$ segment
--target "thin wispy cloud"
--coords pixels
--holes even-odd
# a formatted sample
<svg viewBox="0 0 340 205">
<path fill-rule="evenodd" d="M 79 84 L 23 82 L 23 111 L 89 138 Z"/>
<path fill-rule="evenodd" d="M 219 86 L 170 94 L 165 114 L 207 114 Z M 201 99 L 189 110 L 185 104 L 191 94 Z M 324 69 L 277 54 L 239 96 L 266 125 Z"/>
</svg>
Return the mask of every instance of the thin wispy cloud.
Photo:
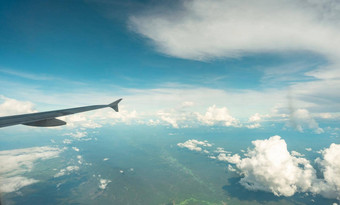
<svg viewBox="0 0 340 205">
<path fill-rule="evenodd" d="M 0 159 L 1 163 L 0 168 L 0 179 L 1 183 L 0 187 L 0 191 L 5 193 L 12 192 L 16 191 L 25 186 L 38 182 L 39 180 L 29 177 L 24 175 L 32 171 L 37 161 L 50 159 L 58 157 L 63 150 L 55 147 L 43 146 L 45 147 L 33 147 L 29 148 L 8 150 L 0 151 Z"/>
<path fill-rule="evenodd" d="M 1 68 L 0 66 L 0 71 L 1 73 L 10 75 L 26 79 L 40 81 L 56 80 L 58 78 L 48 76 L 43 74 L 40 74 L 40 75 L 27 72 L 20 71 L 9 69 Z"/>
<path fill-rule="evenodd" d="M 133 30 L 152 40 L 160 52 L 177 57 L 191 59 L 207 59 L 225 57 L 237 57 L 245 55 L 249 53 L 268 52 L 303 51 L 309 51 L 319 53 L 334 58 L 340 56 L 340 42 L 338 37 L 340 32 L 339 25 L 340 14 L 338 6 L 334 6 L 334 2 L 330 0 L 320 2 L 299 0 L 297 1 L 289 0 L 275 1 L 263 0 L 254 2 L 254 1 L 223 0 L 211 2 L 200 0 L 192 1 L 181 1 L 179 6 L 181 9 L 171 10 L 167 12 L 159 12 L 145 11 L 144 13 L 130 17 L 130 25 Z"/>
</svg>

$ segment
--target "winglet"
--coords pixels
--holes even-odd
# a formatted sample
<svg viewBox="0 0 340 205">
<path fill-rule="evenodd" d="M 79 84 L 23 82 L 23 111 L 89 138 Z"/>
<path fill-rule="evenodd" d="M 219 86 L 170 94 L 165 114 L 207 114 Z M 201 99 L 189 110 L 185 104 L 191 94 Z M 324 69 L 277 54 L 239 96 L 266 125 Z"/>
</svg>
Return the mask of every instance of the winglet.
<svg viewBox="0 0 340 205">
<path fill-rule="evenodd" d="M 119 111 L 118 107 L 118 103 L 122 100 L 122 98 L 108 105 L 110 107 L 116 111 L 117 113 Z"/>
</svg>

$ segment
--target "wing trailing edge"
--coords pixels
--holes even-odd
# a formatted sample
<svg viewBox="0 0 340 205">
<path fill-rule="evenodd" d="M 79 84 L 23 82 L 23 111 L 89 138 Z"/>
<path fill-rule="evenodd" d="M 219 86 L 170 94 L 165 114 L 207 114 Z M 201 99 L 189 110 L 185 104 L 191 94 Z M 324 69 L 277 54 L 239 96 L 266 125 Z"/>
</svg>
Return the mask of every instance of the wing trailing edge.
<svg viewBox="0 0 340 205">
<path fill-rule="evenodd" d="M 66 122 L 55 118 L 51 118 L 53 119 L 47 119 L 31 122 L 27 123 L 23 123 L 23 125 L 39 127 L 52 127 L 66 125 Z"/>
</svg>

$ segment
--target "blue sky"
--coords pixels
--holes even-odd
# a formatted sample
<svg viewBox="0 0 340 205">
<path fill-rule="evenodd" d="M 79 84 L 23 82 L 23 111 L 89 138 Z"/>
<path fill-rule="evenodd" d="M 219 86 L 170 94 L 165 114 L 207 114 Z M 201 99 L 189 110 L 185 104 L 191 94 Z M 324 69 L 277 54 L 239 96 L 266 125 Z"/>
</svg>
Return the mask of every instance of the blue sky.
<svg viewBox="0 0 340 205">
<path fill-rule="evenodd" d="M 1 69 L 34 75 L 59 78 L 71 81 L 85 83 L 99 88 L 108 84 L 113 84 L 125 87 L 152 88 L 167 82 L 171 82 L 227 89 L 264 89 L 267 84 L 261 81 L 264 74 L 264 70 L 272 67 L 289 66 L 297 64 L 305 66 L 302 72 L 323 64 L 327 61 L 323 57 L 312 53 L 295 51 L 280 55 L 268 53 L 262 53 L 247 55 L 236 58 L 228 58 L 210 59 L 203 61 L 175 58 L 156 51 L 153 42 L 133 31 L 129 25 L 129 17 L 142 8 L 141 3 L 135 2 L 124 3 L 78 2 L 69 1 L 51 2 L 39 1 L 34 3 L 28 2 L 12 2 L 3 2 L 1 15 L 5 22 L 1 26 L 2 45 L 1 52 Z M 2 72 L 10 82 L 13 78 L 21 81 L 30 79 L 19 79 L 14 76 L 7 76 L 8 72 Z M 301 75 L 301 73 L 293 73 L 293 75 Z M 153 2 L 146 2 L 146 6 Z M 57 83 L 53 88 L 61 84 Z M 272 83 L 273 87 L 278 86 Z"/>
<path fill-rule="evenodd" d="M 340 90 L 340 39 L 340 6 L 331 0 L 322 1 L 286 0 L 273 2 L 266 0 L 256 1 L 238 1 L 230 0 L 209 2 L 201 0 L 183 1 L 112 1 L 102 0 L 46 1 L 0 1 L 0 116 L 87 105 L 108 103 L 123 97 L 119 113 L 102 110 L 63 118 L 69 124 L 57 130 L 81 132 L 85 129 L 97 129 L 104 126 L 136 126 L 164 127 L 175 130 L 188 129 L 193 133 L 196 128 L 214 130 L 218 133 L 230 128 L 241 133 L 268 133 L 272 136 L 281 133 L 290 133 L 294 136 L 325 138 L 326 144 L 339 143 Z M 271 143 L 284 147 L 286 142 L 274 137 L 258 143 L 269 149 Z M 222 155 L 220 160 L 229 162 L 242 170 L 243 158 L 235 160 Z M 203 142 L 193 143 L 189 141 L 185 148 L 196 150 L 198 146 L 206 146 Z M 30 127 L 18 126 L 13 128 L 5 128 L 11 131 L 33 131 Z M 256 160 L 261 150 L 255 146 L 252 159 Z M 337 148 L 331 148 L 323 154 L 336 153 Z M 260 190 L 276 193 L 263 186 Z M 287 152 L 286 158 L 297 160 Z M 304 185 L 298 184 L 301 190 L 305 192 Z M 316 144 L 304 145 L 306 149 Z M 326 162 L 320 162 L 324 167 Z"/>
<path fill-rule="evenodd" d="M 70 106 L 109 102 L 117 98 L 123 97 L 121 120 L 130 122 L 130 119 L 159 124 L 164 123 L 177 128 L 197 124 L 258 128 L 264 123 L 280 123 L 282 127 L 311 132 L 324 132 L 325 127 L 321 128 L 318 123 L 328 124 L 339 118 L 338 87 L 338 40 L 335 36 L 340 32 L 336 24 L 337 15 L 336 8 L 328 8 L 331 3 L 281 2 L 277 4 L 255 4 L 250 2 L 236 3 L 232 1 L 215 2 L 211 4 L 198 0 L 194 1 L 93 1 L 20 1 L 2 2 L 0 8 L 3 21 L 0 25 L 1 44 L 0 53 L 1 93 L 3 102 L 10 99 L 28 103 L 25 110 L 9 109 L 3 104 L 3 115 L 51 109 Z M 242 9 L 251 11 L 243 14 Z M 288 14 L 293 17 L 284 18 Z"/>
</svg>

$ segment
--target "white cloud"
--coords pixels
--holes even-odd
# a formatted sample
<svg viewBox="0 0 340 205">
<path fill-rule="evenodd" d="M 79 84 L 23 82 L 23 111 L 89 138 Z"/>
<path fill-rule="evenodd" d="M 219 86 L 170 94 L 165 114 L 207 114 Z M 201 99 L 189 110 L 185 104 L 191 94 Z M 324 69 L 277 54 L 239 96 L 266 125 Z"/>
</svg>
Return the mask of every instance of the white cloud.
<svg viewBox="0 0 340 205">
<path fill-rule="evenodd" d="M 88 113 L 78 113 L 78 114 L 66 116 L 60 117 L 58 118 L 60 119 L 66 122 L 67 122 L 66 126 L 72 128 L 77 127 L 92 128 L 90 129 L 98 128 L 102 127 L 102 125 L 94 121 L 94 118 L 91 117 L 90 118 Z"/>
<path fill-rule="evenodd" d="M 187 142 L 182 143 L 178 143 L 177 145 L 182 148 L 186 148 L 190 150 L 197 151 L 199 152 L 202 151 L 202 147 L 210 147 L 213 145 L 207 142 L 209 141 L 204 140 L 206 141 L 200 141 L 193 139 L 189 140 L 185 141 Z"/>
<path fill-rule="evenodd" d="M 230 152 L 223 150 L 225 149 L 221 147 L 217 147 L 215 151 L 213 152 L 222 153 L 230 153 Z"/>
<path fill-rule="evenodd" d="M 179 128 L 179 125 L 178 125 L 176 117 L 175 117 L 170 113 L 160 111 L 160 112 L 157 113 L 160 118 L 164 121 L 168 123 L 174 127 L 175 128 Z"/>
<path fill-rule="evenodd" d="M 65 144 L 71 144 L 72 142 L 72 140 L 68 139 L 64 139 L 63 142 Z"/>
<path fill-rule="evenodd" d="M 277 120 L 278 116 L 277 114 L 277 110 L 276 110 L 278 105 L 276 104 L 273 108 L 272 106 L 271 115 L 268 114 L 262 115 L 258 113 L 253 114 L 255 115 L 250 116 L 246 125 L 244 126 L 250 129 L 253 129 L 261 127 L 261 126 L 260 122 L 265 121 L 263 120 L 272 118 L 272 120 Z M 284 119 L 285 117 L 281 115 L 280 118 Z"/>
<path fill-rule="evenodd" d="M 72 147 L 73 150 L 77 152 L 81 151 L 78 149 L 80 148 L 75 147 Z"/>
<path fill-rule="evenodd" d="M 121 104 L 120 104 L 119 108 L 119 112 L 116 112 L 112 110 L 111 109 L 109 113 L 108 111 L 104 109 L 96 110 L 91 116 L 91 118 L 99 120 L 102 124 L 104 124 L 109 123 L 114 124 L 118 122 L 122 122 L 128 124 L 134 121 L 139 119 L 139 115 L 136 110 L 132 109 L 131 110 L 126 108 L 127 107 Z"/>
<path fill-rule="evenodd" d="M 150 126 L 155 126 L 160 124 L 160 122 L 161 121 L 157 120 L 150 119 L 145 123 Z"/>
<path fill-rule="evenodd" d="M 291 150 L 291 155 L 295 157 L 303 157 L 304 155 L 298 152 L 293 150 L 292 152 Z"/>
<path fill-rule="evenodd" d="M 332 114 L 330 113 L 319 113 L 319 117 L 325 119 L 329 119 L 333 118 Z"/>
<path fill-rule="evenodd" d="M 252 122 L 257 122 L 261 121 L 261 115 L 258 113 L 257 113 L 253 115 L 249 118 L 249 120 L 247 121 Z"/>
<path fill-rule="evenodd" d="M 314 194 L 320 194 L 327 198 L 340 199 L 340 161 L 338 160 L 340 156 L 340 144 L 333 144 L 328 148 L 321 150 L 322 158 L 316 158 L 316 163 L 320 165 L 323 178 L 318 178 L 315 170 L 307 159 L 303 158 L 303 155 L 295 151 L 288 152 L 286 142 L 278 136 L 273 136 L 268 139 L 262 140 L 256 140 L 252 142 L 255 148 L 251 149 L 249 147 L 244 159 L 237 154 L 232 155 L 230 154 L 220 153 L 216 159 L 227 162 L 235 165 L 238 173 L 242 176 L 240 183 L 246 188 L 250 190 L 260 190 L 270 192 L 278 196 L 291 196 L 298 192 L 310 192 Z"/>
<path fill-rule="evenodd" d="M 83 138 L 87 136 L 87 132 L 85 131 L 77 131 L 73 133 L 65 133 L 64 136 L 70 136 L 77 139 Z M 65 141 L 68 142 L 70 141 Z"/>
<path fill-rule="evenodd" d="M 302 132 L 304 131 L 304 127 L 308 127 L 310 129 L 314 130 L 315 133 L 320 134 L 324 132 L 325 131 L 321 128 L 320 128 L 318 124 L 313 118 L 307 109 L 296 109 L 291 115 L 291 121 L 290 121 L 293 127 L 299 131 Z"/>
<path fill-rule="evenodd" d="M 152 40 L 160 52 L 173 56 L 181 58 L 205 60 L 206 59 L 225 57 L 237 57 L 251 53 L 293 51 L 309 51 L 332 57 L 340 57 L 340 41 L 338 37 L 340 33 L 339 25 L 340 11 L 338 4 L 332 0 L 318 1 L 290 0 L 273 1 L 267 0 L 252 1 L 222 0 L 209 2 L 203 0 L 183 1 L 179 9 L 162 12 L 145 12 L 140 15 L 130 16 L 130 25 L 133 30 Z"/>
<path fill-rule="evenodd" d="M 58 157 L 62 150 L 58 148 L 50 147 L 44 146 L 46 147 L 36 147 L 20 149 L 0 151 L 0 162 L 1 160 L 0 169 L 0 181 L 2 182 L 0 186 L 0 191 L 5 192 L 11 192 L 19 190 L 21 187 L 29 185 L 38 182 L 38 180 L 25 177 L 21 175 L 31 171 L 34 167 L 34 163 L 39 160 L 44 160 L 53 158 Z"/>
<path fill-rule="evenodd" d="M 294 75 L 295 81 L 288 87 L 294 93 L 296 104 L 310 110 L 313 114 L 317 112 L 324 113 L 319 116 L 324 119 L 330 119 L 335 112 L 339 112 L 340 83 L 339 79 L 340 75 L 340 41 L 338 37 L 340 33 L 340 4 L 333 0 L 318 1 L 312 0 L 282 0 L 278 1 L 262 0 L 256 1 L 221 0 L 210 2 L 202 0 L 194 0 L 190 1 L 182 1 L 173 9 L 166 9 L 162 12 L 145 11 L 130 17 L 130 29 L 150 39 L 159 51 L 168 55 L 186 59 L 211 60 L 218 58 L 231 58 L 256 54 L 271 53 L 279 54 L 296 51 L 315 53 L 328 60 L 327 64 L 310 71 L 315 65 L 302 66 L 298 65 L 292 65 L 288 73 Z M 276 79 L 287 76 L 287 69 L 277 68 L 271 70 Z M 255 103 L 262 101 L 272 101 L 276 96 L 272 99 L 269 94 L 263 99 L 259 94 L 255 100 L 245 101 Z M 227 102 L 237 100 L 241 101 L 245 98 L 235 98 L 231 97 L 225 99 L 217 97 L 211 99 Z M 301 78 L 296 74 L 297 69 L 311 81 L 300 82 Z M 286 96 L 280 89 L 273 89 L 271 93 Z M 246 127 L 252 128 L 259 127 L 258 123 Z M 315 128 L 314 132 L 321 133 L 322 129 Z M 208 101 L 210 97 L 207 97 L 201 101 L 193 101 L 198 102 Z M 286 102 L 285 98 L 276 102 L 279 103 Z M 246 112 L 250 113 L 249 104 Z M 235 108 L 227 106 L 234 112 Z M 305 128 L 297 126 L 300 131 Z M 242 105 L 243 101 L 235 104 Z M 266 77 L 267 72 L 264 68 Z"/>
<path fill-rule="evenodd" d="M 295 192 L 308 191 L 311 186 L 313 181 L 316 177 L 315 171 L 308 161 L 306 159 L 294 157 L 288 152 L 286 143 L 277 135 L 265 140 L 259 140 L 253 141 L 254 149 L 249 149 L 247 155 L 248 157 L 241 159 L 237 154 L 229 157 L 223 157 L 224 160 L 234 164 L 244 177 L 241 179 L 240 183 L 248 189 L 253 190 L 261 190 L 271 192 L 278 196 L 292 196 Z"/>
<path fill-rule="evenodd" d="M 111 110 L 102 109 L 98 114 L 96 111 L 68 116 L 69 118 L 63 120 L 67 121 L 69 126 L 76 127 L 94 128 L 106 124 L 113 124 L 118 122 L 122 122 L 127 124 L 132 123 L 151 125 L 160 125 L 169 124 L 174 127 L 179 128 L 196 126 L 198 124 L 228 126 L 239 126 L 243 125 L 249 128 L 256 128 L 260 126 L 259 122 L 250 123 L 248 122 L 240 122 L 239 119 L 244 119 L 255 113 L 270 113 L 271 109 L 281 103 L 281 112 L 287 106 L 283 103 L 287 100 L 285 91 L 272 89 L 257 91 L 248 90 L 228 91 L 217 89 L 212 89 L 201 87 L 193 87 L 186 85 L 172 85 L 175 87 L 164 87 L 157 89 L 137 90 L 139 89 L 126 89 L 127 94 L 125 111 L 121 109 L 120 112 L 126 112 L 123 117 L 118 117 L 119 114 Z M 267 120 L 284 120 L 289 112 L 286 108 L 284 113 L 269 116 Z M 309 108 L 311 104 L 298 99 L 298 106 Z M 317 108 L 322 114 L 327 107 L 322 103 Z M 311 126 L 302 123 L 303 130 L 306 131 Z M 182 106 L 183 101 L 187 104 L 195 103 L 195 106 Z M 321 132 L 322 128 L 311 128 L 316 132 Z M 311 117 L 318 113 L 318 111 L 310 114 Z M 208 108 L 207 113 L 199 113 Z M 260 115 L 261 120 L 267 115 Z M 138 116 L 134 110 L 139 110 Z M 154 102 L 150 105 L 150 99 Z M 305 92 L 300 95 L 306 96 Z M 252 102 L 250 105 L 246 102 Z M 247 109 L 243 109 L 246 105 Z M 301 90 L 302 88 L 296 89 Z"/>
<path fill-rule="evenodd" d="M 2 102 L 0 105 L 0 116 L 14 115 L 17 114 L 23 114 L 36 112 L 36 110 L 34 108 L 34 107 L 33 103 L 26 101 L 21 101 L 14 99 L 8 98 L 4 96 L 0 95 L 0 99 Z"/>
<path fill-rule="evenodd" d="M 60 177 L 66 175 L 68 175 L 72 172 L 77 171 L 79 170 L 79 166 L 68 166 L 64 169 L 61 169 L 59 172 L 54 175 L 55 178 Z"/>
<path fill-rule="evenodd" d="M 339 200 L 340 200 L 340 159 L 339 161 L 340 155 L 340 144 L 334 144 L 334 143 L 330 145 L 330 147 L 325 149 L 321 152 L 323 156 L 323 159 L 318 158 L 316 161 L 321 167 L 323 173 L 324 181 L 320 184 L 323 186 L 317 186 L 313 187 L 313 191 L 315 192 L 319 192 L 324 196 L 328 198 L 335 198 Z"/>
<path fill-rule="evenodd" d="M 182 106 L 185 107 L 190 107 L 194 105 L 194 102 L 188 101 L 186 101 L 182 103 Z"/>
<path fill-rule="evenodd" d="M 78 163 L 79 164 L 83 164 L 83 159 L 81 155 L 77 155 Z"/>
<path fill-rule="evenodd" d="M 236 172 L 237 171 L 234 167 L 229 164 L 228 166 L 228 170 L 232 172 Z"/>
<path fill-rule="evenodd" d="M 231 156 L 231 154 L 226 155 L 225 153 L 220 153 L 217 157 L 218 160 L 222 161 L 226 161 L 230 163 L 234 163 L 235 164 L 240 162 L 240 156 L 237 154 Z"/>
<path fill-rule="evenodd" d="M 260 123 L 255 123 L 253 124 L 245 125 L 247 128 L 252 129 L 258 128 L 262 126 L 261 125 Z"/>
<path fill-rule="evenodd" d="M 240 126 L 240 124 L 238 120 L 231 116 L 227 108 L 226 107 L 218 108 L 217 109 L 216 105 L 212 105 L 214 106 L 209 107 L 207 111 L 204 115 L 197 113 L 197 119 L 204 124 L 208 125 L 212 125 L 221 124 L 225 126 L 232 126 L 236 127 Z"/>
<path fill-rule="evenodd" d="M 100 183 L 99 188 L 104 190 L 104 188 L 105 190 L 107 186 L 111 181 L 112 180 L 104 179 L 100 179 Z"/>
<path fill-rule="evenodd" d="M 312 151 L 312 148 L 305 148 L 306 151 Z"/>
<path fill-rule="evenodd" d="M 248 122 L 252 124 L 245 125 L 247 128 L 252 129 L 258 128 L 262 126 L 261 125 L 259 122 L 260 122 L 262 118 L 260 114 L 259 113 L 255 113 L 255 114 L 250 117 L 249 116 Z"/>
<path fill-rule="evenodd" d="M 0 177 L 1 182 L 0 187 L 0 191 L 4 193 L 7 193 L 16 191 L 22 188 L 22 187 L 30 185 L 38 182 L 38 180 L 28 178 L 20 176 L 16 176 L 12 177 L 4 178 Z"/>
</svg>

